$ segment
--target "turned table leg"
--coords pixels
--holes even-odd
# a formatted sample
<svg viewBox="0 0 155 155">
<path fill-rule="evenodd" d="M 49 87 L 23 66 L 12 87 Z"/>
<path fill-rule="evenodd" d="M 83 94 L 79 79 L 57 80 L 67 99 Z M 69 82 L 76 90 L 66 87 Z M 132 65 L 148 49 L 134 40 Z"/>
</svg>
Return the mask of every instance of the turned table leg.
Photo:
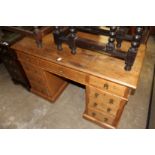
<svg viewBox="0 0 155 155">
<path fill-rule="evenodd" d="M 126 66 L 125 64 L 125 70 L 129 71 L 130 69 L 131 71 L 131 68 L 134 62 L 137 52 L 138 48 L 140 45 L 141 40 L 143 31 L 143 27 L 136 27 L 136 32 L 131 43 L 131 47 L 129 48 L 125 62 Z"/>
<path fill-rule="evenodd" d="M 62 50 L 62 41 L 60 39 L 60 34 L 61 36 L 60 31 L 60 27 L 59 26 L 55 26 L 54 29 L 53 33 L 54 39 L 55 44 L 57 45 L 57 49 L 60 50 Z"/>
<path fill-rule="evenodd" d="M 76 30 L 74 26 L 72 26 L 68 29 L 70 30 L 69 43 L 69 47 L 71 48 L 71 52 L 72 54 L 76 54 L 76 46 L 75 41 L 77 37 L 76 34 Z"/>
</svg>

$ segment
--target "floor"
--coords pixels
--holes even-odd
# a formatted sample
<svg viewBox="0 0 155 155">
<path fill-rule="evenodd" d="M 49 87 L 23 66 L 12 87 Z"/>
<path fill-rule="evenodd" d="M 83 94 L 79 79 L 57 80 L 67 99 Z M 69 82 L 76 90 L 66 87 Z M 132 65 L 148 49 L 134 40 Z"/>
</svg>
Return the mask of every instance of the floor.
<svg viewBox="0 0 155 155">
<path fill-rule="evenodd" d="M 73 129 L 77 128 L 92 129 L 98 129 L 102 128 L 97 125 L 82 118 L 85 106 L 85 89 L 75 84 L 69 84 L 65 90 L 54 104 L 51 103 L 29 92 L 20 85 L 14 85 L 9 76 L 3 65 L 1 63 L 0 68 L 0 129 L 9 128 L 25 128 L 29 129 L 36 128 L 63 128 L 67 129 L 71 128 Z M 148 47 L 142 71 L 137 89 L 135 95 L 131 96 L 128 103 L 125 108 L 123 114 L 119 123 L 118 128 L 125 129 L 136 129 L 138 128 L 143 129 L 146 127 L 146 123 L 149 103 L 153 72 L 153 65 L 155 61 L 155 37 L 149 37 Z"/>
</svg>

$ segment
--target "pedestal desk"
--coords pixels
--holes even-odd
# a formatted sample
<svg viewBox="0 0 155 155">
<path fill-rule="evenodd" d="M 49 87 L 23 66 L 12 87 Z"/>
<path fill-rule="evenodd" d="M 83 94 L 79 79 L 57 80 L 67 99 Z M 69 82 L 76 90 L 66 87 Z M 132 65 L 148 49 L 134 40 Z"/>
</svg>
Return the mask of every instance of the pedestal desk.
<svg viewBox="0 0 155 155">
<path fill-rule="evenodd" d="M 18 58 L 22 65 L 26 73 L 31 85 L 31 91 L 36 94 L 41 96 L 53 102 L 61 93 L 64 89 L 67 84 L 66 78 L 79 83 L 85 85 L 86 91 L 86 104 L 84 113 L 83 117 L 105 128 L 116 128 L 124 108 L 127 102 L 130 95 L 136 89 L 145 53 L 146 47 L 145 45 L 141 45 L 139 49 L 133 66 L 131 71 L 124 71 L 124 61 L 107 55 L 79 48 L 76 55 L 71 54 L 69 48 L 64 43 L 63 47 L 63 51 L 57 51 L 55 44 L 53 42 L 53 38 L 51 34 L 43 38 L 43 48 L 37 48 L 34 40 L 30 38 L 26 37 L 21 40 L 13 45 L 12 48 L 16 51 Z M 92 37 L 105 42 L 106 38 L 100 36 L 86 35 L 84 33 L 80 33 L 80 35 L 87 37 Z M 124 41 L 122 48 L 127 49 L 129 48 L 130 44 Z"/>
</svg>

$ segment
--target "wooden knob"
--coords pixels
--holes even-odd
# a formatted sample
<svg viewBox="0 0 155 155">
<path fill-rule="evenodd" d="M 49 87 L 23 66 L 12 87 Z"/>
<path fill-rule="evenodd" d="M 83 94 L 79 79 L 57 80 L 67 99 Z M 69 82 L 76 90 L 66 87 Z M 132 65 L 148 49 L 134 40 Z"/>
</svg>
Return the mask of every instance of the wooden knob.
<svg viewBox="0 0 155 155">
<path fill-rule="evenodd" d="M 111 112 L 111 108 L 107 108 L 107 112 Z"/>
<path fill-rule="evenodd" d="M 92 115 L 93 117 L 97 115 L 96 114 L 95 112 L 92 112 Z"/>
<path fill-rule="evenodd" d="M 95 93 L 94 97 L 95 96 L 96 99 L 99 95 L 98 93 Z"/>
<path fill-rule="evenodd" d="M 113 98 L 112 100 L 111 98 L 109 101 L 110 104 L 113 104 L 114 102 Z"/>
<path fill-rule="evenodd" d="M 108 118 L 104 118 L 104 122 L 107 122 L 108 120 Z"/>
<path fill-rule="evenodd" d="M 108 89 L 109 87 L 109 86 L 106 82 L 103 87 L 104 89 Z"/>
<path fill-rule="evenodd" d="M 95 101 L 93 105 L 94 105 L 95 108 L 97 105 L 98 105 Z"/>
</svg>

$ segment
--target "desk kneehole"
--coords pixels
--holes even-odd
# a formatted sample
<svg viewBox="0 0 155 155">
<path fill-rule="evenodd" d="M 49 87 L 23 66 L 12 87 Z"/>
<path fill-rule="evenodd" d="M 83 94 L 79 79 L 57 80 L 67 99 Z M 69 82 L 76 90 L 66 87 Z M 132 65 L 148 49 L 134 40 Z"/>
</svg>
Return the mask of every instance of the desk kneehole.
<svg viewBox="0 0 155 155">
<path fill-rule="evenodd" d="M 52 73 L 60 76 L 74 81 L 85 85 L 86 81 L 87 74 L 83 72 L 72 69 L 67 67 L 60 64 L 55 64 L 57 63 L 50 62 L 43 60 L 39 60 L 39 64 L 43 69 L 47 70 Z"/>
</svg>

